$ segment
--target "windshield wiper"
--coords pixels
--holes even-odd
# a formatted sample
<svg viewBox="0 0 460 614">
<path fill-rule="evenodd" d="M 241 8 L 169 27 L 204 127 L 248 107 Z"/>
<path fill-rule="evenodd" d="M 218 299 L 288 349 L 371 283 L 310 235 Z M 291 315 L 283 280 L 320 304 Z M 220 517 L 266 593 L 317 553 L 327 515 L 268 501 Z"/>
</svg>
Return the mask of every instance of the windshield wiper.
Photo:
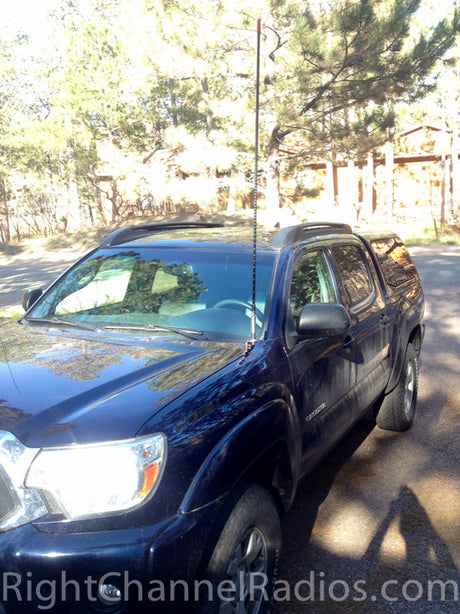
<svg viewBox="0 0 460 614">
<path fill-rule="evenodd" d="M 199 330 L 178 328 L 160 325 L 145 325 L 113 324 L 108 324 L 103 327 L 104 330 L 121 329 L 132 330 L 136 331 L 157 332 L 170 332 L 178 334 L 190 339 L 194 339 L 198 336 L 203 336 L 203 331 Z"/>
<path fill-rule="evenodd" d="M 81 322 L 77 321 L 68 320 L 64 318 L 56 317 L 51 317 L 33 318 L 27 317 L 29 318 L 22 318 L 21 322 L 24 321 L 28 323 L 34 323 L 58 325 L 66 325 L 84 330 L 96 331 L 101 329 L 97 327 Z"/>
</svg>

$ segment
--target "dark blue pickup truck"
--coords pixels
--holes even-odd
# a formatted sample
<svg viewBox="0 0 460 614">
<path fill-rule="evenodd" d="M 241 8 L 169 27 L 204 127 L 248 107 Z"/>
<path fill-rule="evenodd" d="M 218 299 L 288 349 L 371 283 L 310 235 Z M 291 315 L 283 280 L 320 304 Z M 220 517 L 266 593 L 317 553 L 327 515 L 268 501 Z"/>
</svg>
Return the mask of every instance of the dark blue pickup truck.
<svg viewBox="0 0 460 614">
<path fill-rule="evenodd" d="M 24 295 L 25 317 L 0 328 L 0 613 L 52 611 L 62 614 L 84 613 L 179 612 L 262 614 L 269 612 L 281 542 L 280 517 L 289 508 L 300 481 L 369 408 L 380 427 L 403 432 L 412 425 L 416 405 L 419 357 L 424 331 L 424 299 L 417 271 L 402 241 L 391 232 L 360 237 L 344 224 L 317 223 L 295 226 L 262 236 L 255 250 L 238 227 L 187 223 L 133 226 L 112 232 L 98 247 L 75 264 L 44 292 L 35 288 Z"/>
</svg>

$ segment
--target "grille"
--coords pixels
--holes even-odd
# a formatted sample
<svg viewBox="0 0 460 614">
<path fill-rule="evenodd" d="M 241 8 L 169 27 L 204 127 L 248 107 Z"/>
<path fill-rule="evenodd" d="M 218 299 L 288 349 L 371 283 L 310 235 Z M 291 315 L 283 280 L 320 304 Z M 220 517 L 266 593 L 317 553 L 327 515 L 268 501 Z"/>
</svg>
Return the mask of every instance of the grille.
<svg viewBox="0 0 460 614">
<path fill-rule="evenodd" d="M 6 518 L 13 512 L 14 512 L 17 506 L 17 500 L 15 495 L 11 488 L 7 479 L 1 467 L 0 468 L 0 523 Z"/>
</svg>

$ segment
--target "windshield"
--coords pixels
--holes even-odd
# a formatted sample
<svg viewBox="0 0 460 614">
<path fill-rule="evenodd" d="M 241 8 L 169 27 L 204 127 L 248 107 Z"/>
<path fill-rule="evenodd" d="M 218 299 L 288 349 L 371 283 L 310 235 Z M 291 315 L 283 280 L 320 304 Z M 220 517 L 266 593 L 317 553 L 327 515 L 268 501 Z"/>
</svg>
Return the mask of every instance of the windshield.
<svg viewBox="0 0 460 614">
<path fill-rule="evenodd" d="M 37 304 L 27 316 L 29 322 L 49 321 L 78 323 L 97 328 L 123 329 L 135 332 L 158 328 L 158 332 L 167 332 L 167 327 L 214 338 L 232 336 L 249 337 L 251 333 L 250 323 L 252 299 L 252 253 L 240 251 L 201 249 L 154 248 L 145 246 L 137 249 L 107 249 L 99 251 L 78 265 L 60 280 Z M 256 300 L 258 333 L 260 334 L 265 316 L 275 259 L 274 254 L 258 254 Z"/>
</svg>

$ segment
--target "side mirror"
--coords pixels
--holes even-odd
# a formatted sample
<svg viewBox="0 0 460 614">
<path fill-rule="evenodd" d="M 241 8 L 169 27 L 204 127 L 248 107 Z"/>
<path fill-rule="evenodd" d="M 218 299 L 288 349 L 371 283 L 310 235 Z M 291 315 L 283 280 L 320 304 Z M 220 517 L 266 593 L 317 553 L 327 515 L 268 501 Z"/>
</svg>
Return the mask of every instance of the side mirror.
<svg viewBox="0 0 460 614">
<path fill-rule="evenodd" d="M 27 312 L 32 306 L 41 296 L 43 293 L 43 289 L 29 289 L 24 292 L 22 300 L 22 305 L 23 309 Z"/>
<path fill-rule="evenodd" d="M 307 304 L 301 311 L 298 326 L 298 335 L 304 337 L 311 337 L 318 338 L 345 335 L 349 328 L 351 323 L 348 313 L 342 305 L 338 304 L 331 304 L 319 303 L 317 304 Z"/>
</svg>

